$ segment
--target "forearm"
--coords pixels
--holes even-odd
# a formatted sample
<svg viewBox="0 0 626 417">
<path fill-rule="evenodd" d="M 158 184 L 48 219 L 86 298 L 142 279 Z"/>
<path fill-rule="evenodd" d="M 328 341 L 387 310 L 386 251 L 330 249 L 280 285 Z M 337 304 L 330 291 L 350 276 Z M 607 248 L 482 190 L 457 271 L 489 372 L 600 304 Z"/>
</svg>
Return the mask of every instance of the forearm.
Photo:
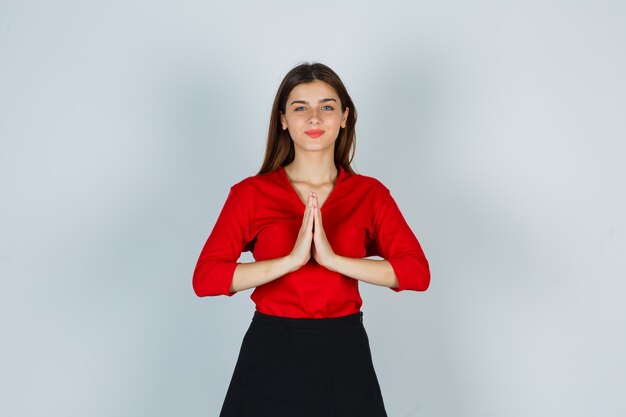
<svg viewBox="0 0 626 417">
<path fill-rule="evenodd" d="M 326 267 L 329 269 L 358 280 L 372 284 L 386 287 L 395 288 L 399 286 L 395 273 L 390 263 L 386 259 L 380 260 L 344 257 L 339 255 L 335 255 L 330 263 Z"/>
<path fill-rule="evenodd" d="M 239 263 L 235 269 L 230 289 L 231 292 L 240 291 L 259 286 L 272 281 L 296 269 L 293 262 L 289 256 L 247 263 Z"/>
</svg>

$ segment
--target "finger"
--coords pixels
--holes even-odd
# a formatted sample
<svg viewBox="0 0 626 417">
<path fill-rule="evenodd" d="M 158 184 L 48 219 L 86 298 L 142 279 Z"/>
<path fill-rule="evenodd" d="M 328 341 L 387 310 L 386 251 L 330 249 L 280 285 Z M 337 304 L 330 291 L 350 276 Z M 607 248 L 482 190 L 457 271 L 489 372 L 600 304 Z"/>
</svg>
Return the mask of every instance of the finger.
<svg viewBox="0 0 626 417">
<path fill-rule="evenodd" d="M 315 230 L 320 232 L 321 234 L 321 225 L 319 222 L 319 209 L 318 202 L 316 197 L 314 197 L 314 201 L 313 215 L 313 219 L 315 226 Z M 315 233 L 316 236 L 319 233 Z"/>
<path fill-rule="evenodd" d="M 322 217 L 321 208 L 318 208 L 318 210 L 316 210 L 316 223 L 319 223 L 321 232 L 323 233 L 323 226 Z"/>
<path fill-rule="evenodd" d="M 307 216 L 311 206 L 311 196 L 309 195 L 306 202 L 305 209 L 305 217 Z"/>
<path fill-rule="evenodd" d="M 310 208 L 311 206 L 309 201 L 307 201 L 307 202 L 303 216 L 303 220 L 302 222 L 301 229 L 305 229 L 307 227 L 309 219 L 310 219 L 310 213 L 311 209 Z"/>
<path fill-rule="evenodd" d="M 315 230 L 317 231 L 321 230 L 321 225 L 319 221 L 319 209 L 316 205 L 315 209 L 313 209 L 313 221 L 315 224 Z M 320 233 L 315 233 L 316 235 Z"/>
<path fill-rule="evenodd" d="M 305 209 L 301 226 L 300 231 L 299 233 L 305 235 L 306 237 L 310 233 L 311 225 L 312 221 L 311 216 L 312 211 L 310 201 L 307 201 L 307 206 L 306 204 Z"/>
</svg>

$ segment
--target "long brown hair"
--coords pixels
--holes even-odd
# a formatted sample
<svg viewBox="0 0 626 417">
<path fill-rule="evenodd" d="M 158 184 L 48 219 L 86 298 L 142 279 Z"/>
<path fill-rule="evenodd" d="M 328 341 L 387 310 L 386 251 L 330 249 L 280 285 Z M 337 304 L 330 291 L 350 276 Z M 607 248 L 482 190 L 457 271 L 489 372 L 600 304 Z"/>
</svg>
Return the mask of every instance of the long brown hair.
<svg viewBox="0 0 626 417">
<path fill-rule="evenodd" d="M 318 80 L 325 82 L 334 88 L 340 99 L 342 113 L 348 106 L 349 110 L 345 128 L 341 128 L 335 142 L 334 155 L 335 164 L 343 167 L 345 171 L 354 174 L 355 172 L 351 166 L 356 144 L 355 126 L 357 118 L 356 109 L 343 83 L 337 74 L 329 67 L 320 63 L 303 63 L 290 70 L 282 80 L 275 97 L 271 112 L 266 150 L 264 161 L 258 174 L 271 172 L 292 162 L 295 156 L 294 144 L 287 130 L 281 130 L 280 113 L 285 113 L 287 99 L 290 93 L 297 85 Z"/>
</svg>

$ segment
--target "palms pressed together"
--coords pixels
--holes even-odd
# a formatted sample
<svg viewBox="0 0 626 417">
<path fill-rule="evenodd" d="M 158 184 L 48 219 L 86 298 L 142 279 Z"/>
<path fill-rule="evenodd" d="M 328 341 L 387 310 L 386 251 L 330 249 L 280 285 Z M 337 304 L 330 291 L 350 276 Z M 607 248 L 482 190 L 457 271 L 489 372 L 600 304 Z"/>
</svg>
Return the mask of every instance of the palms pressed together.
<svg viewBox="0 0 626 417">
<path fill-rule="evenodd" d="M 293 250 L 291 254 L 298 262 L 300 266 L 306 264 L 312 256 L 319 265 L 325 266 L 329 265 L 331 260 L 335 255 L 328 241 L 324 231 L 321 212 L 317 197 L 312 191 L 308 196 L 302 224 Z"/>
</svg>

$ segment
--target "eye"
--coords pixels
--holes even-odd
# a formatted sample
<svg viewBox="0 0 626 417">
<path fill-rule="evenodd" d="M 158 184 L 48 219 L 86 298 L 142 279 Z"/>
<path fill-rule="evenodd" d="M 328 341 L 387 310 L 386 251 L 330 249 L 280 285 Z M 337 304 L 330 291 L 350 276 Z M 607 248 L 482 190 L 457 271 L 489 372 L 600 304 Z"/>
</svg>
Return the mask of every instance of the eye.
<svg viewBox="0 0 626 417">
<path fill-rule="evenodd" d="M 332 106 L 328 105 L 327 105 L 322 108 L 328 108 L 330 110 L 334 110 L 334 108 Z"/>
<path fill-rule="evenodd" d="M 293 110 L 295 111 L 299 111 L 299 109 L 305 109 L 305 108 L 304 106 L 300 106 L 298 107 L 297 107 Z"/>
</svg>

